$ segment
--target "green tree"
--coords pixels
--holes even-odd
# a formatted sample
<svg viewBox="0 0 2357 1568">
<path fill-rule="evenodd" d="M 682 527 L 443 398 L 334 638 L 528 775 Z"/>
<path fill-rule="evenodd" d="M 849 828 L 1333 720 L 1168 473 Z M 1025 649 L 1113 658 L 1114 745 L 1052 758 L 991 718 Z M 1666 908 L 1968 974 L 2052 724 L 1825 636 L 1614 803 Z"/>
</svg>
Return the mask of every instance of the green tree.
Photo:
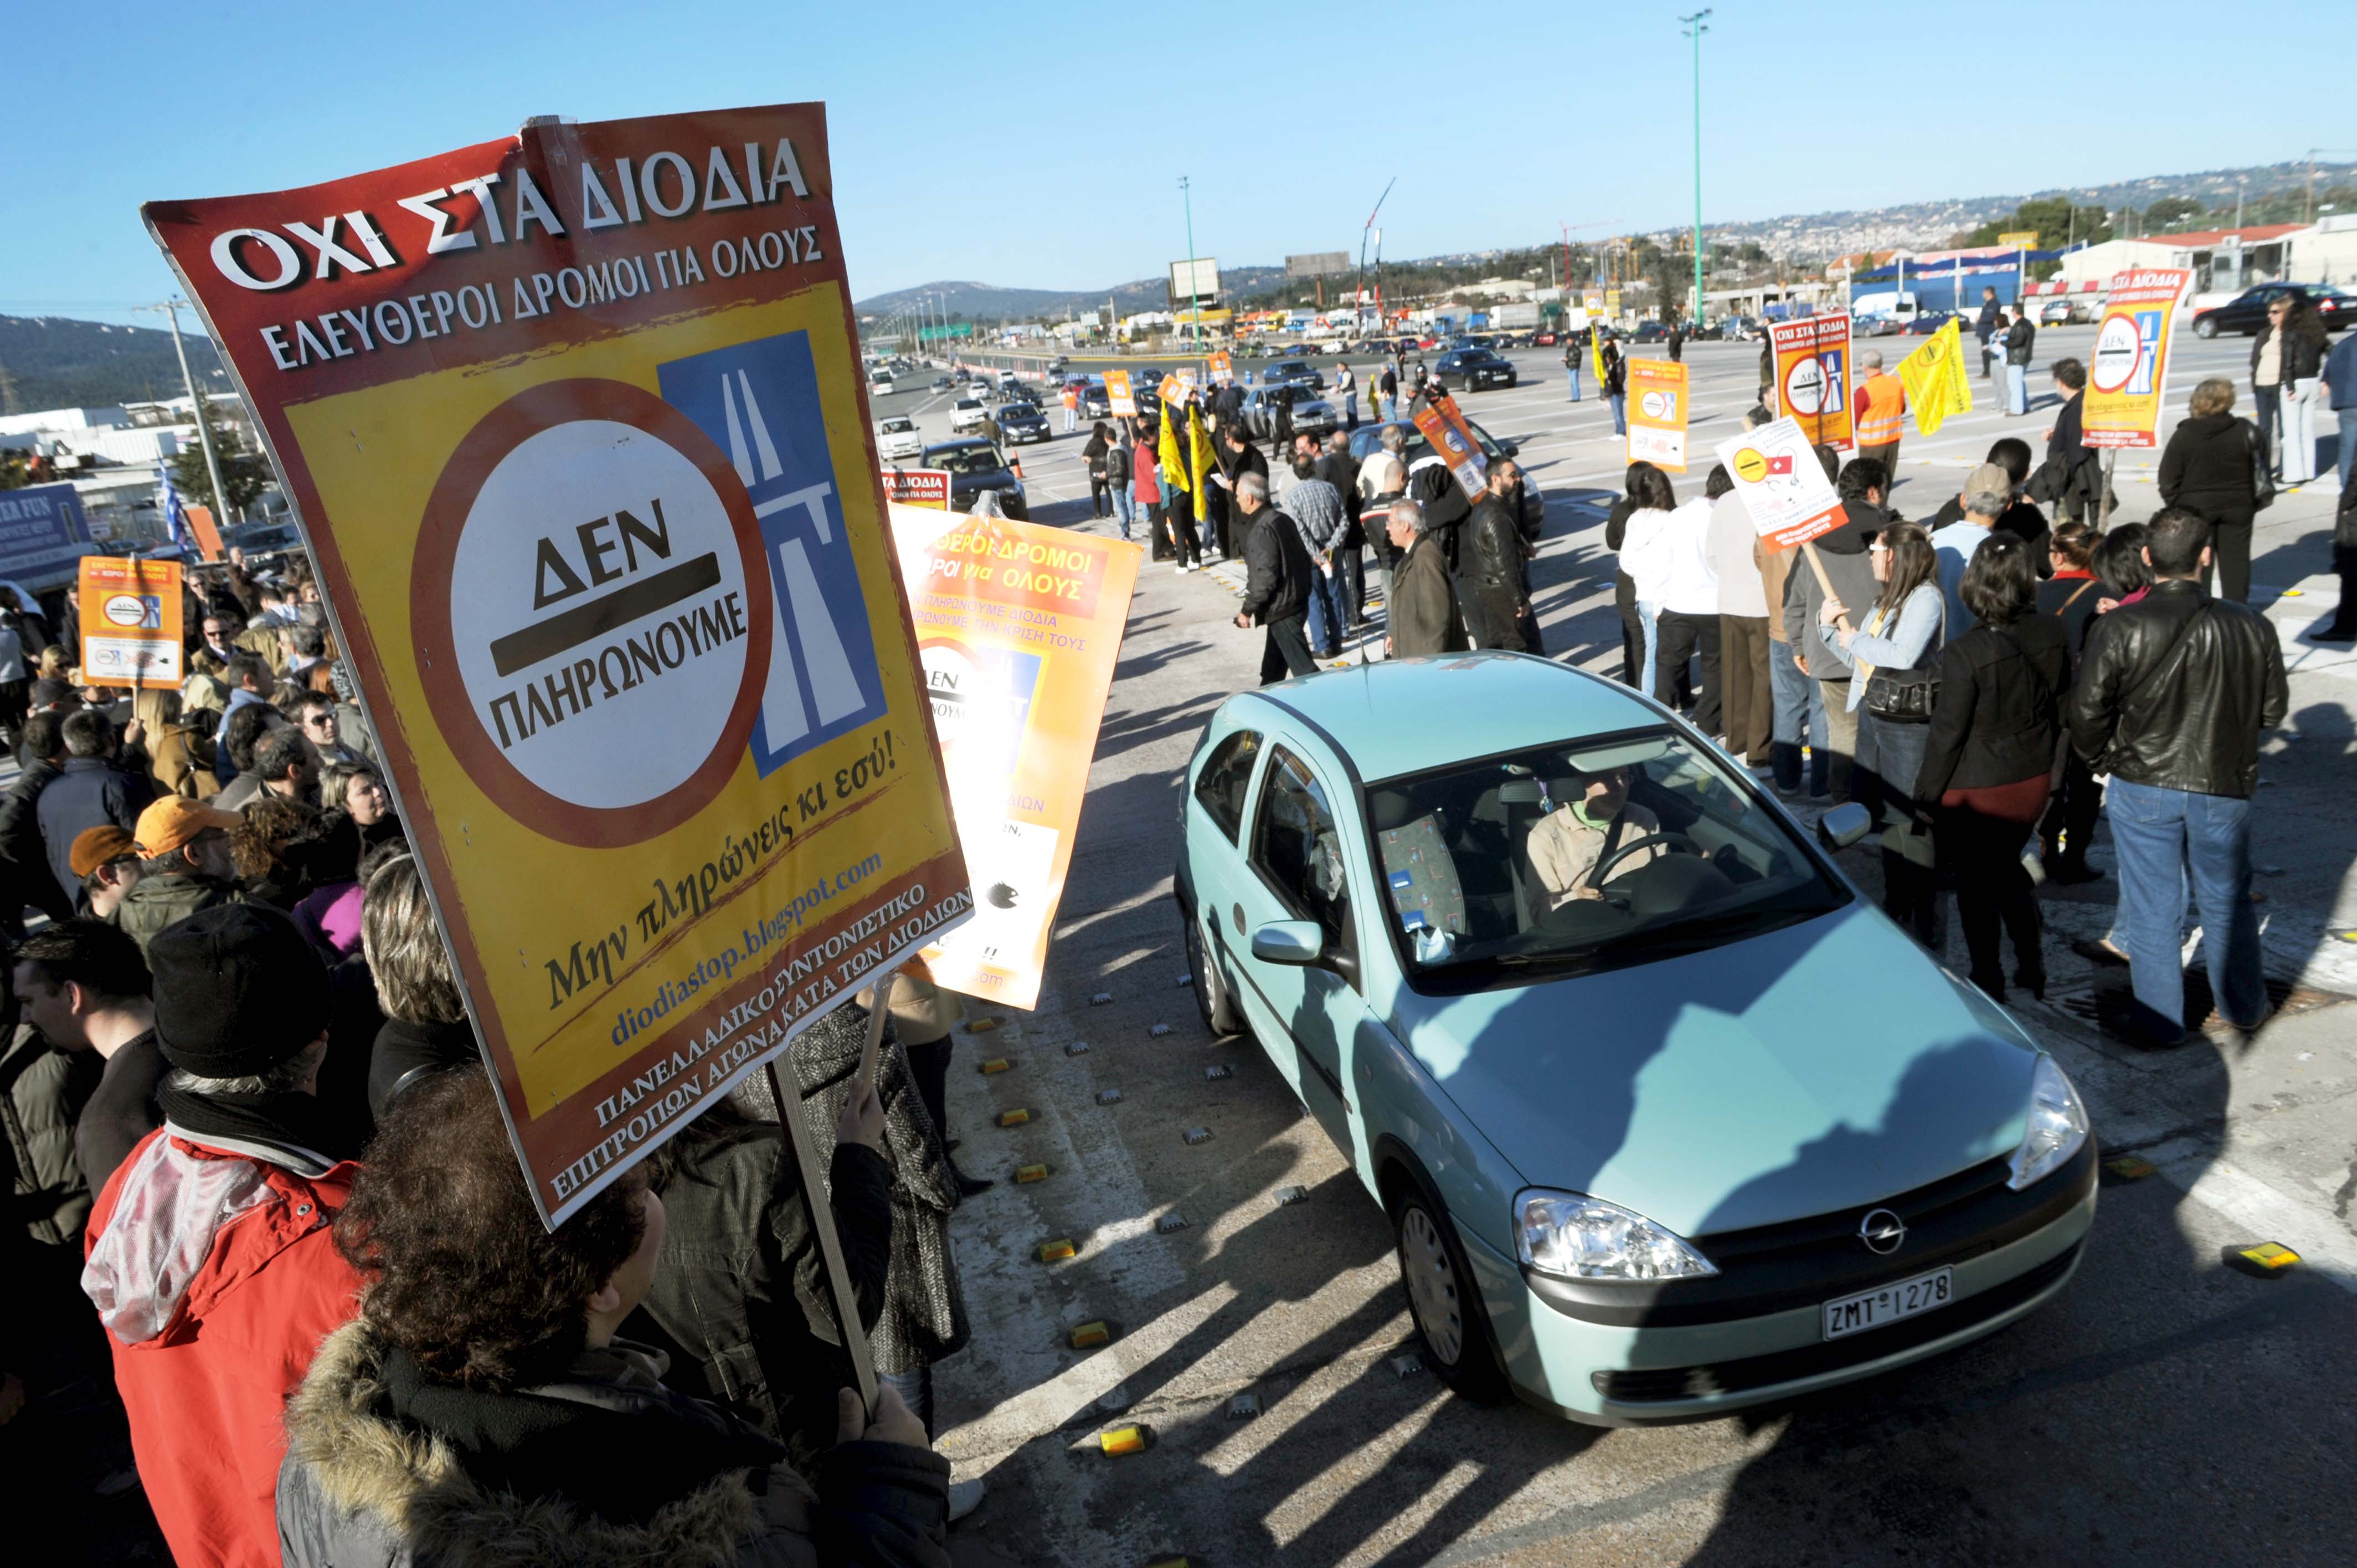
<svg viewBox="0 0 2357 1568">
<path fill-rule="evenodd" d="M 2202 214 L 2204 205 L 2195 199 L 2182 196 L 2161 197 L 2149 204 L 2143 213 L 2143 229 L 2146 233 L 2165 233 Z"/>
<path fill-rule="evenodd" d="M 247 452 L 238 434 L 218 423 L 207 400 L 199 399 L 199 413 L 210 435 L 231 507 L 226 510 L 216 501 L 200 440 L 190 440 L 170 462 L 173 483 L 189 503 L 205 505 L 212 511 L 218 526 L 227 527 L 243 509 L 256 501 L 273 476 L 262 457 Z"/>
<path fill-rule="evenodd" d="M 2056 249 L 2074 242 L 2099 242 L 2114 237 L 2107 211 L 2099 206 L 2073 206 L 2063 197 L 2034 199 L 2020 204 L 2010 218 L 1976 228 L 1966 241 L 1971 247 L 1997 244 L 1999 233 L 2033 231 L 2039 234 L 2036 249 Z"/>
</svg>

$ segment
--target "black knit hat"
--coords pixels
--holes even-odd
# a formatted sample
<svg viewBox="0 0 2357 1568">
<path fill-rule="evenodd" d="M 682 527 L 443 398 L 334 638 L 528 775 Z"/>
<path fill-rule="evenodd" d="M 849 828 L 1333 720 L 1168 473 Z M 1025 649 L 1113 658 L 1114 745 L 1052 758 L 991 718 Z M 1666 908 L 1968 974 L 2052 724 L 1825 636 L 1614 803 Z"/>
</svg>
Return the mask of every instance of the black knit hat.
<svg viewBox="0 0 2357 1568">
<path fill-rule="evenodd" d="M 156 1038 L 161 1054 L 172 1066 L 207 1079 L 259 1076 L 290 1060 L 325 1031 L 330 1013 L 329 980 L 321 960 L 289 917 L 266 904 L 237 903 L 209 908 L 161 930 L 150 942 L 146 958 L 152 975 Z"/>
</svg>

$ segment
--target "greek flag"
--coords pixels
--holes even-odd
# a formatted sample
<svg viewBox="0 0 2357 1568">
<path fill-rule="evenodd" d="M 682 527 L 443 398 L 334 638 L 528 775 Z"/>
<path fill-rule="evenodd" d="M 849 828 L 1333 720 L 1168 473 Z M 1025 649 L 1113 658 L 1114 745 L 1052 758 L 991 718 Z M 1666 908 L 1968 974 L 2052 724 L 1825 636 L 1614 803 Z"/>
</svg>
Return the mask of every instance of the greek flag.
<svg viewBox="0 0 2357 1568">
<path fill-rule="evenodd" d="M 169 539 L 192 553 L 199 548 L 188 520 L 183 502 L 176 488 L 167 478 L 164 482 L 165 493 L 165 511 Z"/>
</svg>

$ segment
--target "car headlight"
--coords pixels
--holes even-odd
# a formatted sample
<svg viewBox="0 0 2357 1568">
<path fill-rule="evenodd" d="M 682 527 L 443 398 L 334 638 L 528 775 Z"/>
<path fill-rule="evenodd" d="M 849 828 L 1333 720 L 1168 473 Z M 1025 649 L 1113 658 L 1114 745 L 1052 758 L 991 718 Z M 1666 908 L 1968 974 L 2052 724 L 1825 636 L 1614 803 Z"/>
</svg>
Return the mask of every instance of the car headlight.
<svg viewBox="0 0 2357 1568">
<path fill-rule="evenodd" d="M 1583 1195 L 1529 1188 L 1518 1196 L 1515 1206 L 1515 1243 L 1522 1262 L 1539 1272 L 1568 1279 L 1642 1281 L 1711 1276 L 1719 1271 L 1685 1240 L 1633 1211 Z"/>
<path fill-rule="evenodd" d="M 2012 1158 L 2008 1187 L 2018 1191 L 2044 1177 L 2071 1159 L 2085 1143 L 2090 1124 L 2084 1107 L 2068 1078 L 2051 1058 L 2041 1054 L 2037 1060 L 2025 1133 Z"/>
</svg>

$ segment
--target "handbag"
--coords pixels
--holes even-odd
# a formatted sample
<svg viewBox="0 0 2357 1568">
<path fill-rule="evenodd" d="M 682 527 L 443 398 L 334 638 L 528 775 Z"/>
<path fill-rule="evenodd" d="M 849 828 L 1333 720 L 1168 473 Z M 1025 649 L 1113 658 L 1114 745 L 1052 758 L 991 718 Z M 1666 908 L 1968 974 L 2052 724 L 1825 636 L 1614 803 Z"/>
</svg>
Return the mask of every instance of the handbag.
<svg viewBox="0 0 2357 1568">
<path fill-rule="evenodd" d="M 1877 667 L 1870 674 L 1860 703 L 1865 712 L 1888 723 L 1928 724 L 1938 696 L 1941 682 L 1936 671 L 1914 668 L 1892 671 Z M 1888 613 L 1878 609 L 1873 629 L 1878 629 Z"/>
<path fill-rule="evenodd" d="M 2276 487 L 2263 442 L 2255 426 L 2248 421 L 2241 421 L 2251 462 L 2254 496 L 2254 511 L 2262 510 L 2272 505 L 2276 497 Z"/>
</svg>

